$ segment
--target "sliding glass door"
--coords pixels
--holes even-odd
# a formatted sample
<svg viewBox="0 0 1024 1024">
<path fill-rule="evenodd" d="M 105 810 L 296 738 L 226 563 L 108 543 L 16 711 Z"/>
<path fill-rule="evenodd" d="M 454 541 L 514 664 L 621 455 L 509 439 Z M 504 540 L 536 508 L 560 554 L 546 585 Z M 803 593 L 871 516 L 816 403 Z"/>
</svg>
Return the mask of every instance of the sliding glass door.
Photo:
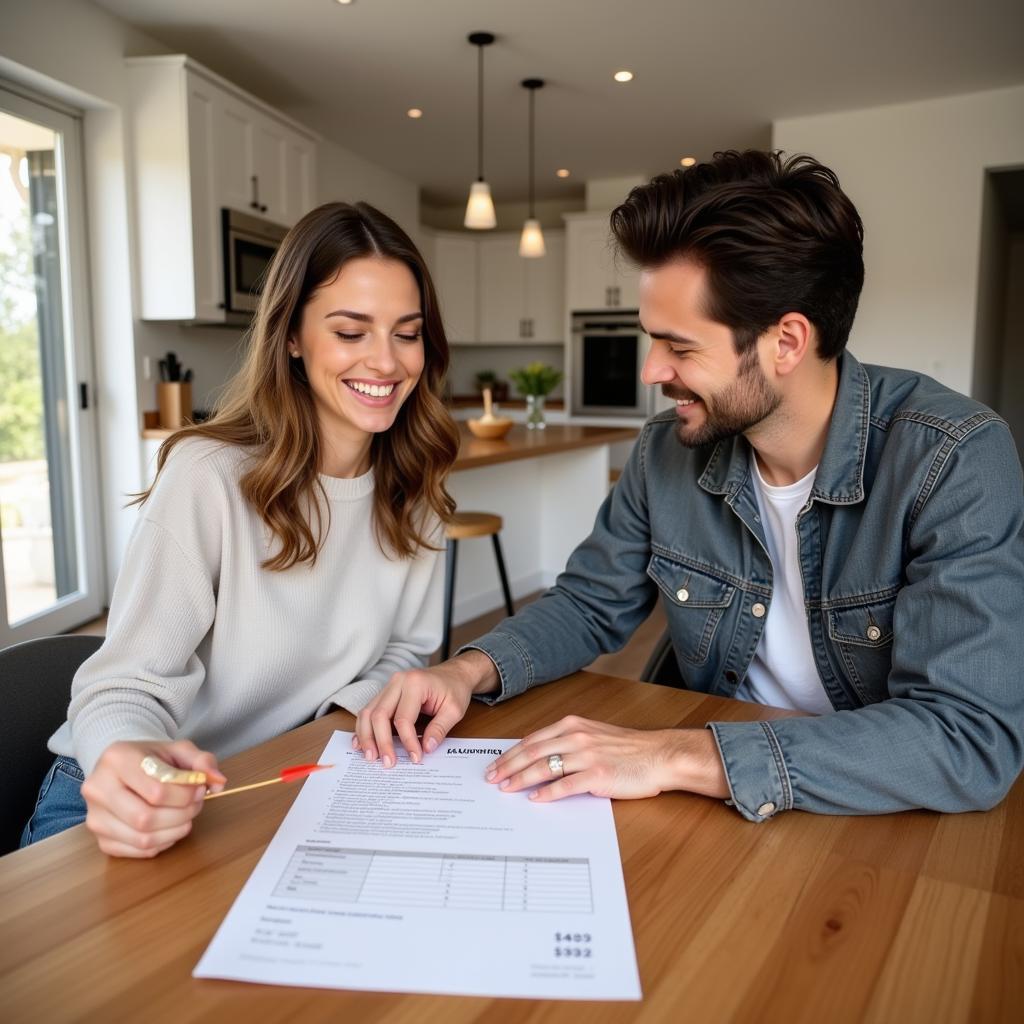
<svg viewBox="0 0 1024 1024">
<path fill-rule="evenodd" d="M 89 324 L 80 118 L 0 87 L 0 646 L 68 629 L 98 614 L 101 609 L 101 542 Z"/>
</svg>

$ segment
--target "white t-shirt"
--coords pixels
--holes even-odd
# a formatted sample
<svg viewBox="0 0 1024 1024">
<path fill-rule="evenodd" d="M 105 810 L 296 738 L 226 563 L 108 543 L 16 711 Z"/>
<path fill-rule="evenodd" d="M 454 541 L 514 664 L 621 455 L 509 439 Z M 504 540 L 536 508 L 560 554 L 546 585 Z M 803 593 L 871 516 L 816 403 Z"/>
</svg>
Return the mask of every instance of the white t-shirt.
<svg viewBox="0 0 1024 1024">
<path fill-rule="evenodd" d="M 737 698 L 778 707 L 796 709 L 820 714 L 835 710 L 821 682 L 813 656 L 804 602 L 803 583 L 798 559 L 797 516 L 806 504 L 814 483 L 817 467 L 799 481 L 787 486 L 773 486 L 763 480 L 754 455 L 754 487 L 774 572 L 774 587 L 761 638 L 745 679 L 736 691 Z"/>
</svg>

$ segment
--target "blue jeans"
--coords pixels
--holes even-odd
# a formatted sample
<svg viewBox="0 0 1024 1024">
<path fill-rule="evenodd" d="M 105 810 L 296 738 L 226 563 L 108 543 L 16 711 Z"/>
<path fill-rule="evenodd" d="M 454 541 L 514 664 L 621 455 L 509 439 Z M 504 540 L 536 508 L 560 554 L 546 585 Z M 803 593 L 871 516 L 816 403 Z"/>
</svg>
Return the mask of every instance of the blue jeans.
<svg viewBox="0 0 1024 1024">
<path fill-rule="evenodd" d="M 24 847 L 84 822 L 87 810 L 80 791 L 85 776 L 76 760 L 59 755 L 43 779 L 34 811 L 21 836 L 20 847 Z"/>
</svg>

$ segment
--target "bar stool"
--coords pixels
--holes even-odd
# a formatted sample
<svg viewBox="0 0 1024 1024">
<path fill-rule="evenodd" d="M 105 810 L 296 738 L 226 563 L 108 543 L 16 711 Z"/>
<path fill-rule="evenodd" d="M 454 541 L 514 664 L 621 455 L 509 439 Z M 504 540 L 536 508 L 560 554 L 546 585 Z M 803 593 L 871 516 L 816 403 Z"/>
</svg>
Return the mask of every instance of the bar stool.
<svg viewBox="0 0 1024 1024">
<path fill-rule="evenodd" d="M 493 513 L 475 512 L 456 512 L 446 527 L 447 555 L 445 590 L 445 610 L 442 655 L 443 660 L 449 658 L 458 544 L 460 540 L 491 536 L 507 614 L 514 615 L 514 609 L 501 547 L 498 535 L 503 525 L 503 518 Z"/>
</svg>

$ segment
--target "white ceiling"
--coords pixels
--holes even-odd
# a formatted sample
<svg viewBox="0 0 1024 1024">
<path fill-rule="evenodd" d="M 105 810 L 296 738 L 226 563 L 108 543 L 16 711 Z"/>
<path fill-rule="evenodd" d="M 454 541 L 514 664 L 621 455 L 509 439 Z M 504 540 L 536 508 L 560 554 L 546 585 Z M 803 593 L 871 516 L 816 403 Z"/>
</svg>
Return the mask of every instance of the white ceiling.
<svg viewBox="0 0 1024 1024">
<path fill-rule="evenodd" d="M 337 142 L 421 185 L 425 201 L 435 204 L 463 202 L 476 168 L 476 51 L 465 39 L 471 30 L 493 31 L 499 39 L 485 54 L 486 105 L 485 170 L 497 201 L 520 200 L 526 193 L 527 95 L 518 82 L 537 75 L 549 83 L 537 96 L 537 192 L 542 199 L 578 195 L 582 180 L 670 170 L 684 154 L 703 158 L 720 148 L 768 145 L 773 119 L 969 92 L 1024 82 L 1024 4 L 1019 0 L 566 0 L 357 0 L 348 6 L 325 0 L 95 0 L 101 6 L 175 50 L 189 55 Z M 635 71 L 635 81 L 619 86 L 610 76 L 621 66 Z M 419 122 L 404 115 L 411 105 L 425 110 Z M 573 170 L 567 182 L 554 178 L 556 167 Z"/>
</svg>

